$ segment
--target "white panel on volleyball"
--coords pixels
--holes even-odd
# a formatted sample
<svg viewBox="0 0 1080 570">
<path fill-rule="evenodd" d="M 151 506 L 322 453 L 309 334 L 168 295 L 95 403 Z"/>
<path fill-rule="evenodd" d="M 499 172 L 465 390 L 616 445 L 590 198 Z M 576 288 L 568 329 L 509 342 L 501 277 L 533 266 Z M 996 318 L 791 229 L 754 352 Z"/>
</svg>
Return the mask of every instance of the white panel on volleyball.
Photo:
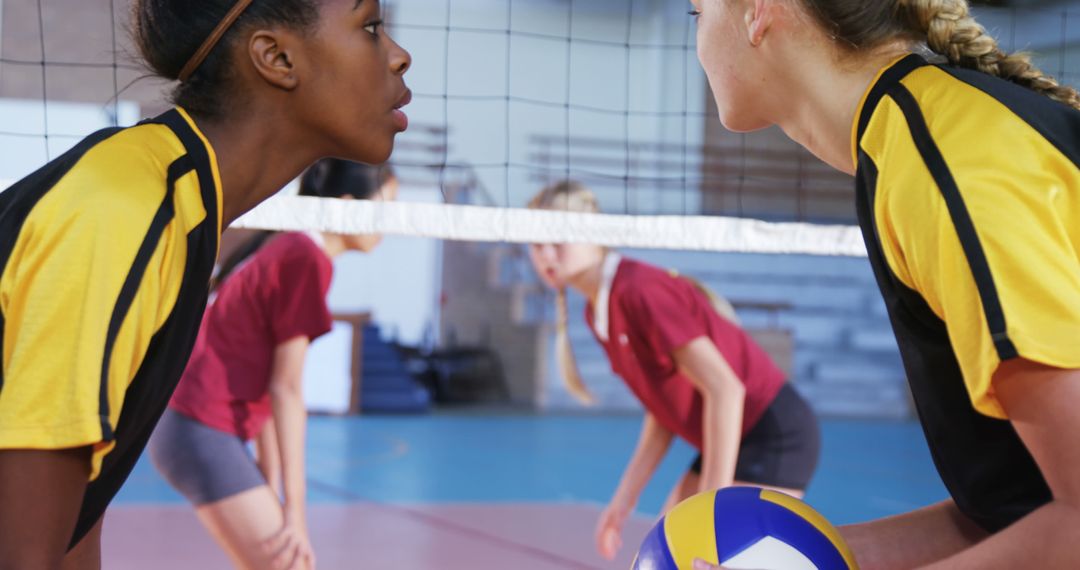
<svg viewBox="0 0 1080 570">
<path fill-rule="evenodd" d="M 729 570 L 821 570 L 802 553 L 790 545 L 768 535 L 731 558 L 722 562 L 723 567 Z"/>
</svg>

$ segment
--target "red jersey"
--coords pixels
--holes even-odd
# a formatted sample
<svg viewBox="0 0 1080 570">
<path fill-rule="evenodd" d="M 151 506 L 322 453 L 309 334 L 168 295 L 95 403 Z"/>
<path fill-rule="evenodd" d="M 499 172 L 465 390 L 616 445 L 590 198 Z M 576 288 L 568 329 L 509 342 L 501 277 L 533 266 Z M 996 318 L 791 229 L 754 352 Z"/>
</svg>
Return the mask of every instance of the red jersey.
<svg viewBox="0 0 1080 570">
<path fill-rule="evenodd" d="M 703 444 L 703 398 L 690 379 L 678 371 L 673 352 L 696 338 L 707 337 L 711 340 L 746 388 L 743 428 L 743 436 L 755 425 L 785 382 L 785 376 L 761 347 L 742 329 L 717 314 L 706 295 L 689 281 L 647 264 L 619 257 L 612 253 L 605 262 L 605 280 L 596 304 L 608 308 L 597 311 L 590 303 L 586 308 L 586 317 L 591 329 L 606 351 L 614 372 L 622 378 L 648 411 L 662 426 L 680 436 L 701 451 Z"/>
<path fill-rule="evenodd" d="M 172 409 L 216 429 L 250 439 L 258 433 L 272 412 L 268 392 L 273 355 L 277 345 L 300 336 L 314 339 L 328 332 L 333 325 L 326 299 L 333 271 L 331 260 L 313 238 L 303 233 L 284 233 L 271 239 L 221 284 L 206 310 L 191 358 L 169 405 Z"/>
</svg>

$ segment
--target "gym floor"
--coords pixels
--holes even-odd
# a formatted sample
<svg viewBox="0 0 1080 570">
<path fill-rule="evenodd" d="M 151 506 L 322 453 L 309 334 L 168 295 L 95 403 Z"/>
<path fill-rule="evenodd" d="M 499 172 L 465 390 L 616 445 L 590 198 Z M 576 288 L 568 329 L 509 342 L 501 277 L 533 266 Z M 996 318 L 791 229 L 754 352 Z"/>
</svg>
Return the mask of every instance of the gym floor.
<svg viewBox="0 0 1080 570">
<path fill-rule="evenodd" d="M 597 516 L 612 493 L 636 441 L 641 419 L 635 416 L 541 415 L 485 411 L 460 411 L 421 416 L 312 417 L 308 435 L 309 526 L 320 569 L 393 568 L 454 570 L 493 569 L 536 570 L 629 568 L 637 545 L 652 524 L 665 497 L 694 455 L 690 447 L 677 441 L 642 497 L 636 518 L 625 529 L 624 546 L 617 561 L 607 562 L 595 553 L 592 536 Z M 899 513 L 944 499 L 947 495 L 936 474 L 917 423 L 829 420 L 823 422 L 823 455 L 806 500 L 836 525 Z M 144 457 L 106 517 L 104 536 L 104 567 L 114 569 L 228 569 L 228 560 L 201 527 L 187 502 L 164 483 Z"/>
</svg>

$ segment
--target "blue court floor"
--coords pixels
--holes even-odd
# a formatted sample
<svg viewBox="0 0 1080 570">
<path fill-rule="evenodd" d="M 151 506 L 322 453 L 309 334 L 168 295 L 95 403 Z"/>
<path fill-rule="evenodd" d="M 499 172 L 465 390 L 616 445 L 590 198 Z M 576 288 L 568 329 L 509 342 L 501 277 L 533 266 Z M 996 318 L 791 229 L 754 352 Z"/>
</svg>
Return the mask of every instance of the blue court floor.
<svg viewBox="0 0 1080 570">
<path fill-rule="evenodd" d="M 313 505 L 376 503 L 400 505 L 521 504 L 602 506 L 609 498 L 636 441 L 641 418 L 632 416 L 540 415 L 493 412 L 443 413 L 426 416 L 388 417 L 313 417 L 309 422 L 308 445 L 309 499 Z M 823 423 L 823 456 L 806 500 L 837 525 L 894 514 L 944 499 L 947 495 L 934 470 L 921 433 L 916 423 L 828 420 Z M 114 506 L 181 505 L 185 502 L 160 479 L 145 457 L 117 499 Z M 638 511 L 647 518 L 656 514 L 674 482 L 694 456 L 688 445 L 677 442 L 642 498 Z"/>
</svg>

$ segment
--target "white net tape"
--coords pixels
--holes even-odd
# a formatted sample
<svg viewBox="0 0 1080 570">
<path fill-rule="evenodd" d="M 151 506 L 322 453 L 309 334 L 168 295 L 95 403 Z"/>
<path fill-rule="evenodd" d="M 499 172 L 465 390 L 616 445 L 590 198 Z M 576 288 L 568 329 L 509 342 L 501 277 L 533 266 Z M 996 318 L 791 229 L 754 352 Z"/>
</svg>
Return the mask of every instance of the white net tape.
<svg viewBox="0 0 1080 570">
<path fill-rule="evenodd" d="M 588 243 L 615 247 L 757 253 L 865 256 L 867 252 L 858 227 L 799 223 L 775 223 L 741 218 L 702 216 L 636 216 L 418 203 L 323 199 L 310 197 L 278 196 L 261 205 L 238 220 L 232 227 L 293 231 L 298 230 L 316 230 L 345 234 L 381 233 L 452 240 L 521 243 Z"/>
</svg>

